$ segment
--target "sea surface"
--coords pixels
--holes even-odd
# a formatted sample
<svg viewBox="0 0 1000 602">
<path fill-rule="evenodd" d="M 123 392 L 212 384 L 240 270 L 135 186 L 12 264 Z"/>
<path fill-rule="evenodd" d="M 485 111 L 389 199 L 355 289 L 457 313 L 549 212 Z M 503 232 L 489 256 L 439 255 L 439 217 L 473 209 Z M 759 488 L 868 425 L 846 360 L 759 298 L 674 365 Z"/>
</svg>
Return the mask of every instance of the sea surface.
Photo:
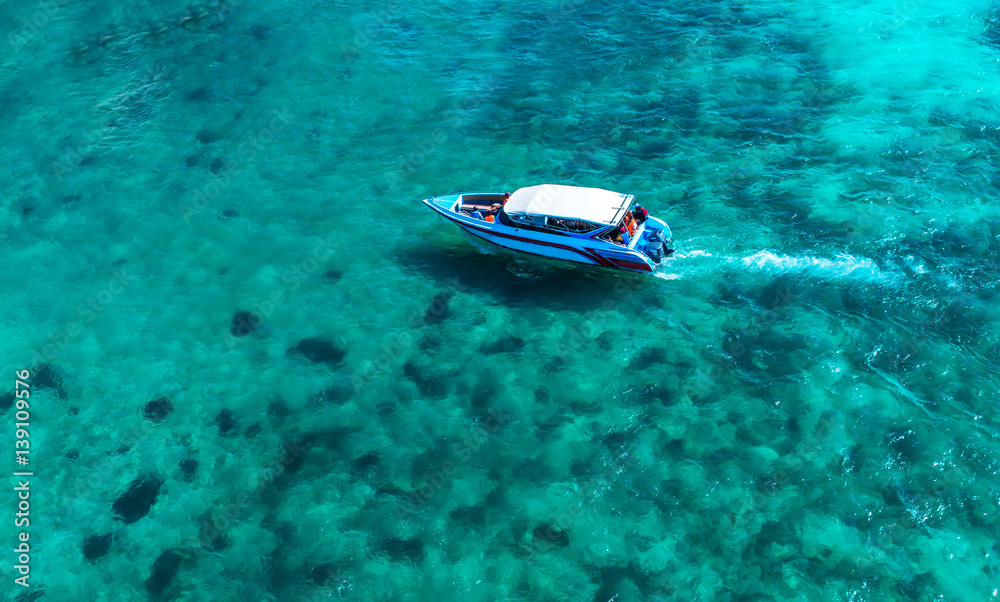
<svg viewBox="0 0 1000 602">
<path fill-rule="evenodd" d="M 11 601 L 497 601 L 976 601 L 997 599 L 1000 586 L 1000 291 L 1000 5 L 994 0 L 765 1 L 321 2 L 0 0 L 0 396 L 2 466 L 15 469 L 15 371 L 30 370 L 30 528 L 15 527 L 15 476 L 0 497 L 0 594 Z M 509 190 L 542 182 L 592 186 L 630 193 L 673 228 L 677 252 L 652 275 L 622 273 L 524 256 L 474 243 L 426 209 L 420 199 L 459 190 Z M 14 584 L 18 533 L 30 532 L 30 588 Z"/>
</svg>

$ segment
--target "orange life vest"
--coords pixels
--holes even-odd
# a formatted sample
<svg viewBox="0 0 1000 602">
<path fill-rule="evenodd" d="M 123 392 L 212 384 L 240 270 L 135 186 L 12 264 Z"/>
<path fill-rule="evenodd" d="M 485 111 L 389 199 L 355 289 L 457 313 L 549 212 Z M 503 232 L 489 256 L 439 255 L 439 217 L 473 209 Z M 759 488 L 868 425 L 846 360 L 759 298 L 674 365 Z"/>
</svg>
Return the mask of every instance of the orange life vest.
<svg viewBox="0 0 1000 602">
<path fill-rule="evenodd" d="M 630 236 L 634 234 L 637 229 L 637 225 L 633 217 L 629 214 L 627 214 L 625 224 Z"/>
</svg>

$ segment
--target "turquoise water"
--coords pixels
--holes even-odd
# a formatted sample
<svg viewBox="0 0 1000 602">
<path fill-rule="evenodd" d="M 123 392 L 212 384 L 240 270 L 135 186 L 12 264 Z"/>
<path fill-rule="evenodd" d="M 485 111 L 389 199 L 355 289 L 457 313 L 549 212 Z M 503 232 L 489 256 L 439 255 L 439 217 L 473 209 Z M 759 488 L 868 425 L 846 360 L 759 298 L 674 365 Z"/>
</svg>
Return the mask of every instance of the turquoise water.
<svg viewBox="0 0 1000 602">
<path fill-rule="evenodd" d="M 996 158 L 1000 149 L 1000 6 L 986 2 L 706 3 L 476 3 L 27 2 L 1 2 L 0 104 L 3 373 L 13 390 L 15 370 L 31 369 L 31 589 L 15 586 L 12 551 L 2 559 L 5 600 L 832 600 L 989 600 L 1000 587 L 1000 428 L 997 421 L 1000 243 Z M 610 272 L 525 257 L 471 243 L 417 202 L 439 192 L 516 189 L 548 181 L 627 191 L 672 226 L 678 252 L 652 276 Z M 4 548 L 16 546 L 15 494 L 8 488 L 0 534 Z M 14 469 L 14 399 L 6 396 L 2 445 Z"/>
</svg>

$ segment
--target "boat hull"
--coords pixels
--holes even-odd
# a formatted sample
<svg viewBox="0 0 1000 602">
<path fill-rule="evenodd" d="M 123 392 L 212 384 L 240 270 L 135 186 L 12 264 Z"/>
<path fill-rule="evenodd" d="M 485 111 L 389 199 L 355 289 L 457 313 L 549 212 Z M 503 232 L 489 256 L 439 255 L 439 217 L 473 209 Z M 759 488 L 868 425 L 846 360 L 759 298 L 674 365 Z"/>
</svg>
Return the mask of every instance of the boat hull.
<svg viewBox="0 0 1000 602">
<path fill-rule="evenodd" d="M 652 272 L 655 264 L 640 251 L 597 238 L 600 233 L 582 235 L 558 234 L 506 225 L 498 222 L 488 222 L 470 217 L 452 210 L 463 194 L 451 194 L 424 200 L 425 204 L 445 219 L 454 224 L 470 235 L 504 248 L 526 253 L 579 263 L 640 272 Z M 637 232 L 636 241 L 642 232 Z M 471 194 L 491 194 L 487 193 L 466 193 Z"/>
</svg>

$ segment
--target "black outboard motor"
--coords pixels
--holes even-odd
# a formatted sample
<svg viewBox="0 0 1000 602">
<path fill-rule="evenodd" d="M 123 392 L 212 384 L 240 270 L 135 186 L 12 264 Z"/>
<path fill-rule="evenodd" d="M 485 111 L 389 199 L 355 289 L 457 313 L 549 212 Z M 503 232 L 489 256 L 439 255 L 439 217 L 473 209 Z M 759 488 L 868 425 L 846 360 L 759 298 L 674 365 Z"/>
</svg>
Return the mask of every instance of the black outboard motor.
<svg viewBox="0 0 1000 602">
<path fill-rule="evenodd" d="M 657 230 L 652 230 L 647 237 L 648 242 L 645 247 L 644 251 L 647 256 L 654 260 L 654 262 L 659 263 L 662 258 L 669 254 L 665 247 L 661 231 Z"/>
<path fill-rule="evenodd" d="M 647 238 L 648 242 L 644 249 L 645 254 L 658 263 L 664 258 L 674 252 L 674 249 L 665 247 L 669 241 L 664 235 L 662 230 L 651 230 Z"/>
</svg>

